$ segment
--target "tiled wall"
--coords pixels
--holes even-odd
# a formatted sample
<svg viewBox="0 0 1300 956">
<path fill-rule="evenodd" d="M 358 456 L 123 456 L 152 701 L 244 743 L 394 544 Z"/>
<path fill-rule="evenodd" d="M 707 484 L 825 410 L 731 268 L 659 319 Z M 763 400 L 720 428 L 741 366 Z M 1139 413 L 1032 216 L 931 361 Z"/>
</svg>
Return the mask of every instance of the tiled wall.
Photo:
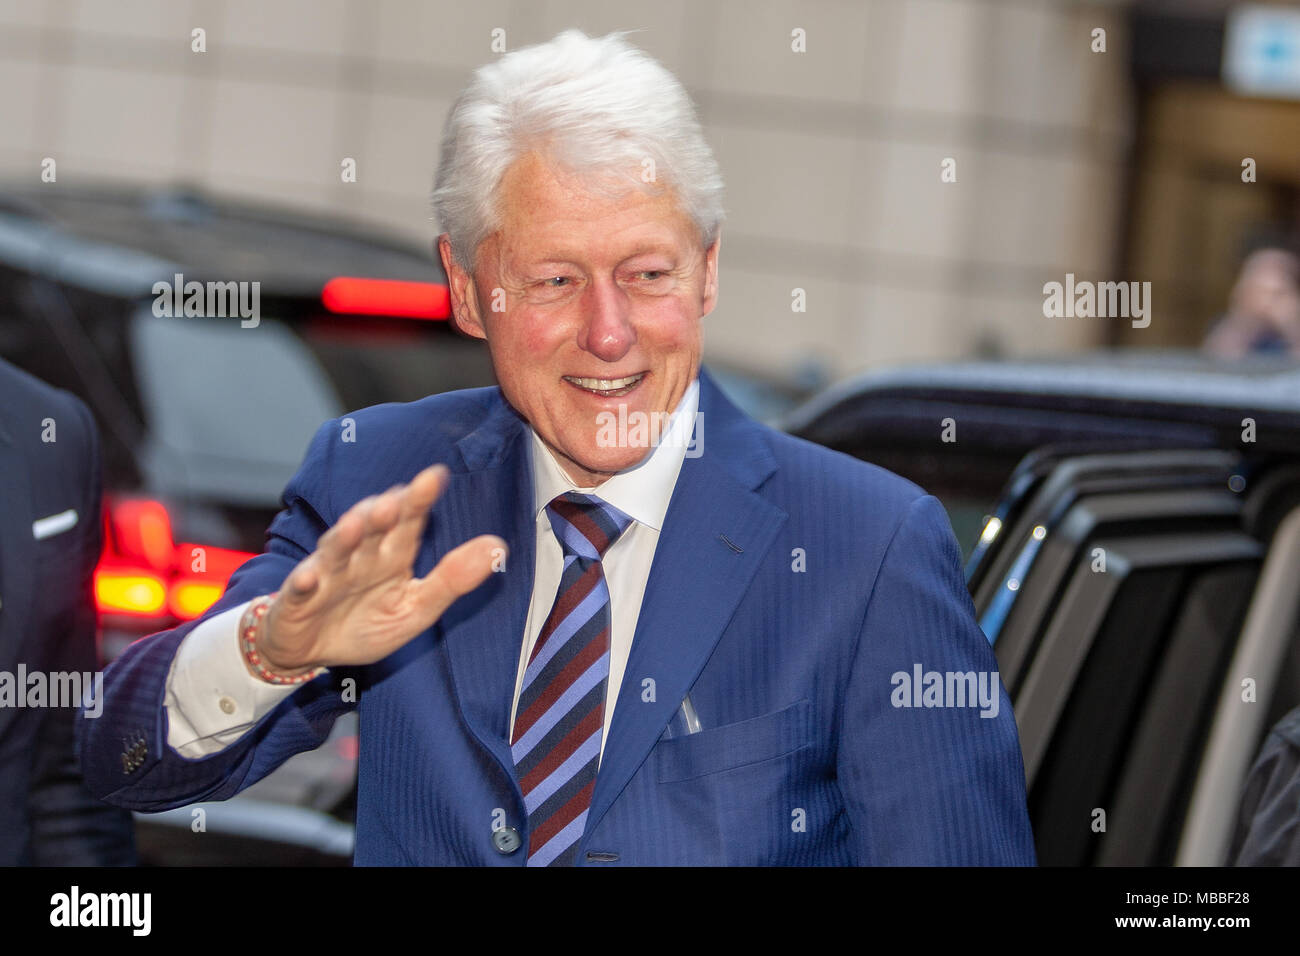
<svg viewBox="0 0 1300 956">
<path fill-rule="evenodd" d="M 1097 321 L 1043 319 L 1043 282 L 1114 269 L 1131 123 L 1122 4 L 1029 0 L 635 0 L 455 0 L 0 0 L 0 176 L 37 179 L 41 157 L 57 158 L 60 185 L 109 177 L 190 181 L 226 192 L 346 212 L 428 242 L 434 237 L 428 203 L 441 123 L 472 68 L 491 57 L 491 31 L 503 28 L 509 48 L 533 43 L 573 25 L 594 33 L 636 28 L 633 40 L 675 70 L 695 97 L 728 185 L 719 306 L 705 324 L 709 355 L 782 372 L 812 361 L 834 376 L 894 361 L 953 357 L 992 347 L 1013 354 L 1079 349 L 1102 339 Z M 340 182 L 341 158 L 357 159 L 358 183 Z M 957 183 L 940 182 L 940 161 L 957 159 Z M 1107 29 L 1107 53 L 1089 51 L 1094 27 Z M 190 52 L 190 31 L 206 29 L 207 53 Z M 807 312 L 791 313 L 793 288 L 806 289 Z M 806 31 L 807 52 L 791 52 L 793 29 Z"/>
</svg>

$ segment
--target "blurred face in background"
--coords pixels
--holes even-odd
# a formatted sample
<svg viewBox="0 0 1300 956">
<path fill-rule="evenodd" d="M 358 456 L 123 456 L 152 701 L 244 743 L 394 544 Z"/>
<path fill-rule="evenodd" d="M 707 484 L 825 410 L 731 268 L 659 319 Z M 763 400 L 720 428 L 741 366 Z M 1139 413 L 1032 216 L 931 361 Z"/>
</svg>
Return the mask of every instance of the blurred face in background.
<svg viewBox="0 0 1300 956">
<path fill-rule="evenodd" d="M 1292 253 L 1279 249 L 1264 249 L 1251 254 L 1244 263 L 1231 297 L 1231 309 L 1236 316 L 1250 322 L 1253 327 L 1270 329 L 1283 334 L 1300 332 L 1300 264 Z"/>
<path fill-rule="evenodd" d="M 651 192 L 612 177 L 598 181 L 572 174 L 538 153 L 529 153 L 510 166 L 499 188 L 500 228 L 478 246 L 472 276 L 453 261 L 445 235 L 440 242 L 457 322 L 465 332 L 486 339 L 495 371 L 505 397 L 528 421 L 578 487 L 591 487 L 644 459 L 652 448 L 598 442 L 603 413 L 672 413 L 698 372 L 702 347 L 701 320 L 716 304 L 718 243 L 703 249 L 699 231 L 668 188 Z"/>
</svg>

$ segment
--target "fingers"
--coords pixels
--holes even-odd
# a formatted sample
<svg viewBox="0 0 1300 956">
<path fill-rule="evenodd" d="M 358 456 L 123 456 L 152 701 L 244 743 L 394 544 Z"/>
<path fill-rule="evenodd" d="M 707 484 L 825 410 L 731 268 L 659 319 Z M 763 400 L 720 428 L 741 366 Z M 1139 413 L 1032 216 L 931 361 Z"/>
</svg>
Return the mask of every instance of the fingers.
<svg viewBox="0 0 1300 956">
<path fill-rule="evenodd" d="M 482 535 L 462 544 L 446 554 L 424 578 L 412 582 L 412 595 L 419 610 L 417 615 L 421 618 L 420 631 L 429 626 L 437 620 L 455 600 L 473 590 L 483 583 L 496 568 L 503 568 L 507 549 L 505 541 L 496 535 Z"/>
<path fill-rule="evenodd" d="M 320 537 L 315 554 L 318 558 L 318 567 L 321 572 L 328 575 L 341 574 L 347 567 L 352 553 L 365 535 L 365 515 L 374 497 L 368 497 L 357 502 L 342 515 L 339 520 Z"/>
<path fill-rule="evenodd" d="M 381 546 L 389 533 L 398 523 L 401 513 L 401 503 L 404 496 L 404 486 L 395 486 L 382 494 L 366 500 L 360 514 L 364 529 L 361 540 L 353 549 L 349 557 L 349 565 L 361 571 L 363 577 L 375 574 L 383 574 L 386 570 L 379 562 Z"/>
<path fill-rule="evenodd" d="M 443 465 L 435 465 L 425 469 L 415 476 L 409 484 L 405 486 L 400 505 L 400 517 L 392 535 L 385 541 L 385 547 L 390 549 L 401 559 L 409 563 L 414 554 L 424 530 L 432 505 L 442 493 L 449 481 L 449 472 Z"/>
<path fill-rule="evenodd" d="M 317 588 L 320 581 L 320 575 L 316 565 L 315 556 L 313 555 L 300 562 L 286 579 L 280 590 L 285 599 L 292 603 L 302 602 L 310 598 Z"/>
<path fill-rule="evenodd" d="M 322 595 L 327 598 L 336 591 L 335 584 L 347 581 L 342 593 L 397 575 L 409 578 L 412 561 L 432 506 L 449 482 L 449 470 L 441 464 L 422 469 L 408 484 L 396 484 L 380 495 L 371 495 L 356 502 L 319 538 L 316 551 L 303 560 L 287 577 L 281 589 L 286 605 L 300 608 Z M 479 581 L 466 585 L 457 577 L 452 586 L 475 587 Z M 459 596 L 453 593 L 447 603 Z"/>
<path fill-rule="evenodd" d="M 377 558 L 393 556 L 408 563 L 421 534 L 430 508 L 447 484 L 449 473 L 444 465 L 434 465 L 419 472 L 408 485 L 395 485 L 382 494 L 368 496 L 356 502 L 320 537 L 310 571 L 314 572 L 316 580 L 312 582 L 310 574 L 304 574 L 299 582 L 308 591 L 319 585 L 319 577 L 343 576 L 351 568 L 367 572 L 381 571 Z M 394 528 L 399 530 L 393 544 L 384 549 L 385 542 Z"/>
<path fill-rule="evenodd" d="M 450 476 L 449 470 L 440 464 L 428 467 L 417 474 L 407 486 L 408 491 L 403 518 L 419 518 L 423 516 L 446 487 Z"/>
</svg>

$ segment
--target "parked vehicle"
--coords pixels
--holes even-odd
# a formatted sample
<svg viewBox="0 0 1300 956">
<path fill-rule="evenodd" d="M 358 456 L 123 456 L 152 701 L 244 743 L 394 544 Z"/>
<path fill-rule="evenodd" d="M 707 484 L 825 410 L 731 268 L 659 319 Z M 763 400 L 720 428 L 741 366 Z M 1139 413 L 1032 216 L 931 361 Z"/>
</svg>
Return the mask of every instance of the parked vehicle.
<svg viewBox="0 0 1300 956">
<path fill-rule="evenodd" d="M 1051 865 L 1224 865 L 1245 775 L 1269 728 L 1300 699 L 1300 366 L 1272 358 L 1229 366 L 1182 354 L 1108 353 L 1056 361 L 952 364 L 873 373 L 836 387 L 789 417 L 791 432 L 889 468 L 917 482 L 945 502 L 967 554 L 967 576 L 976 610 L 1016 709 L 1040 864 Z"/>
</svg>

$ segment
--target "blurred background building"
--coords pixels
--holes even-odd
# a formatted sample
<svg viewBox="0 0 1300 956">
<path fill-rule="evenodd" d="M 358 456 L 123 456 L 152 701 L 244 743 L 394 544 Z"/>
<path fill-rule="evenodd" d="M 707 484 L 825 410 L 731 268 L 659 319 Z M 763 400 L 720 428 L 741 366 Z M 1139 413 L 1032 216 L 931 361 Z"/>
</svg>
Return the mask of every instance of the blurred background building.
<svg viewBox="0 0 1300 956">
<path fill-rule="evenodd" d="M 695 98 L 729 186 L 720 304 L 706 325 L 708 353 L 760 373 L 837 377 L 860 369 L 914 359 L 1052 353 L 1108 344 L 1195 345 L 1223 308 L 1244 249 L 1262 236 L 1290 234 L 1300 179 L 1300 107 L 1284 89 L 1259 98 L 1232 91 L 1222 78 L 1232 4 L 1225 0 L 1129 3 L 1058 0 L 658 0 L 654 4 L 582 0 L 435 2 L 416 0 L 0 0 L 0 177 L 39 184 L 43 159 L 57 160 L 57 186 L 110 179 L 199 185 L 225 194 L 347 214 L 429 244 L 434 236 L 428 202 L 441 124 L 472 68 L 498 54 L 576 26 L 594 34 L 622 28 L 681 77 Z M 1145 330 L 1116 319 L 1043 318 L 1043 285 L 1069 273 L 1083 279 L 1152 281 L 1154 320 Z M 1255 55 L 1293 69 L 1300 49 L 1285 49 L 1285 31 Z M 1246 157 L 1256 160 L 1255 183 L 1241 181 Z M 356 182 L 342 181 L 341 163 L 356 161 Z M 205 32 L 206 53 L 191 50 L 194 29 Z M 795 290 L 804 290 L 805 312 L 794 311 Z M 956 181 L 942 181 L 947 158 Z"/>
</svg>

